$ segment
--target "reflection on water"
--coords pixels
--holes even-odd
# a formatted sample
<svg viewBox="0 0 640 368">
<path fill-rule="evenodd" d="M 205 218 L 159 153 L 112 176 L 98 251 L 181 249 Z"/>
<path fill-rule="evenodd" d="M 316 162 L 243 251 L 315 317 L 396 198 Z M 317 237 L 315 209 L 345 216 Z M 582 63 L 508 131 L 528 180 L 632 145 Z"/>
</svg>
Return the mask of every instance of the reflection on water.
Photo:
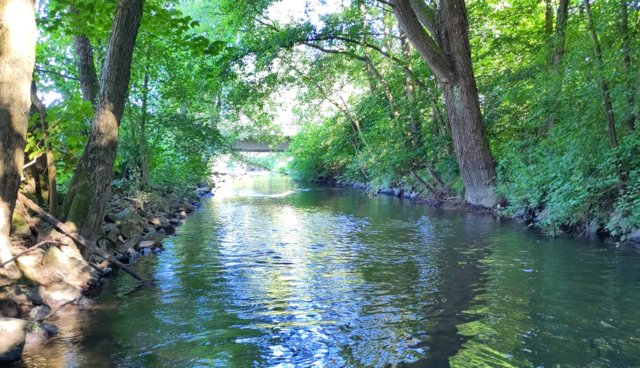
<svg viewBox="0 0 640 368">
<path fill-rule="evenodd" d="M 158 280 L 158 285 L 131 292 L 131 282 L 124 276 L 106 285 L 95 307 L 62 322 L 64 333 L 47 345 L 30 348 L 25 354 L 26 367 L 60 366 L 123 367 L 299 367 L 369 367 L 406 366 L 411 367 L 636 366 L 640 365 L 639 265 L 636 254 L 616 253 L 593 244 L 544 238 L 488 217 L 442 212 L 387 197 L 370 198 L 352 190 L 297 185 L 283 177 L 261 176 L 236 183 L 205 203 L 166 244 L 166 251 L 158 256 L 143 259 L 137 266 Z"/>
</svg>

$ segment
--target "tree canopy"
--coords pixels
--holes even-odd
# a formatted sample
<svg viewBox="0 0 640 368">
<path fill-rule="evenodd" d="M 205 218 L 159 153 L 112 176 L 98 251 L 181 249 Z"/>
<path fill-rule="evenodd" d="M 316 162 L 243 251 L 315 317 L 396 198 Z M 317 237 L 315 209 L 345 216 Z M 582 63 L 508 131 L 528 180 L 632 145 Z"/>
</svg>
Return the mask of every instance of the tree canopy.
<svg viewBox="0 0 640 368">
<path fill-rule="evenodd" d="M 372 189 L 397 186 L 443 201 L 457 198 L 475 205 L 496 205 L 501 212 L 530 218 L 552 231 L 599 229 L 623 236 L 640 225 L 640 190 L 638 114 L 638 11 L 635 3 L 624 1 L 483 0 L 479 1 L 367 0 L 287 2 L 272 0 L 146 0 L 130 67 L 130 80 L 120 122 L 112 186 L 127 191 L 179 186 L 207 179 L 210 158 L 231 150 L 233 140 L 251 137 L 275 143 L 281 138 L 284 119 L 299 131 L 291 140 L 289 173 L 303 180 L 335 179 L 365 183 Z M 37 113 L 32 113 L 26 147 L 27 160 L 43 161 L 47 150 L 54 154 L 57 183 L 40 183 L 44 189 L 52 185 L 65 195 L 91 134 L 99 86 L 112 77 L 106 67 L 116 4 L 112 2 L 51 0 L 39 2 L 36 11 L 39 30 L 34 78 L 38 96 L 46 107 L 46 125 Z M 28 172 L 39 181 L 45 170 L 41 163 Z"/>
</svg>

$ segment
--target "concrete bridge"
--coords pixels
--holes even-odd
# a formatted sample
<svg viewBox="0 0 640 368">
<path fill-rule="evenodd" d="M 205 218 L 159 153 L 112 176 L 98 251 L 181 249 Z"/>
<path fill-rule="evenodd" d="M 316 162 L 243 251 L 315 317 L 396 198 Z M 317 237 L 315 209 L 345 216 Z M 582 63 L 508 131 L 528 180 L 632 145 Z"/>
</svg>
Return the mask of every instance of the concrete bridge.
<svg viewBox="0 0 640 368">
<path fill-rule="evenodd" d="M 233 146 L 236 150 L 244 152 L 284 152 L 289 146 L 291 141 L 288 137 L 284 142 L 274 146 L 269 146 L 268 144 L 254 140 L 250 138 L 249 139 L 239 140 L 235 142 Z"/>
</svg>

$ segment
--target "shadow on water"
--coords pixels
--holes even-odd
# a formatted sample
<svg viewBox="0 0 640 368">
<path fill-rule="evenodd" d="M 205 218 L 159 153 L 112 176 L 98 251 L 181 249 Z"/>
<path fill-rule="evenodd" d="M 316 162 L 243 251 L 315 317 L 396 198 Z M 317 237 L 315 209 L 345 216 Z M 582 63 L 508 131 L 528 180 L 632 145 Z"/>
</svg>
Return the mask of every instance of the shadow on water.
<svg viewBox="0 0 640 368">
<path fill-rule="evenodd" d="M 159 281 L 156 286 L 125 294 L 132 287 L 127 277 L 109 281 L 93 309 L 74 315 L 69 323 L 62 321 L 64 333 L 49 344 L 26 350 L 25 367 L 44 367 L 49 360 L 59 366 L 188 367 L 343 367 L 445 367 L 612 366 L 638 366 L 640 362 L 638 312 L 640 271 L 636 255 L 612 252 L 592 244 L 549 239 L 488 217 L 442 212 L 388 197 L 370 198 L 354 190 L 298 185 L 282 177 L 255 177 L 218 190 L 215 197 L 203 203 L 201 210 L 190 216 L 174 238 L 170 238 L 163 254 L 142 259 L 136 266 Z"/>
</svg>

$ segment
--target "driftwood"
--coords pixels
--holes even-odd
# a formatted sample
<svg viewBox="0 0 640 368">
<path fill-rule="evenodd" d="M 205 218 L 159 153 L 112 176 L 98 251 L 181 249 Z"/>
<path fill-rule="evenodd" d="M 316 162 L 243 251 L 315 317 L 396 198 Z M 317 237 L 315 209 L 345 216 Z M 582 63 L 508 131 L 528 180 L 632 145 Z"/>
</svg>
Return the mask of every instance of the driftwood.
<svg viewBox="0 0 640 368">
<path fill-rule="evenodd" d="M 93 244 L 79 234 L 72 230 L 66 225 L 49 214 L 36 204 L 20 193 L 18 193 L 18 199 L 23 205 L 37 214 L 42 219 L 55 227 L 65 235 L 73 240 L 78 244 L 98 254 L 136 279 L 144 283 L 151 283 L 130 267 L 121 262 L 112 255 Z"/>
<path fill-rule="evenodd" d="M 45 240 L 45 241 L 40 242 L 29 248 L 21 252 L 15 256 L 8 260 L 0 264 L 0 267 L 3 267 L 11 263 L 20 257 L 41 247 L 47 244 L 63 244 L 58 242 L 49 240 Z"/>
</svg>

